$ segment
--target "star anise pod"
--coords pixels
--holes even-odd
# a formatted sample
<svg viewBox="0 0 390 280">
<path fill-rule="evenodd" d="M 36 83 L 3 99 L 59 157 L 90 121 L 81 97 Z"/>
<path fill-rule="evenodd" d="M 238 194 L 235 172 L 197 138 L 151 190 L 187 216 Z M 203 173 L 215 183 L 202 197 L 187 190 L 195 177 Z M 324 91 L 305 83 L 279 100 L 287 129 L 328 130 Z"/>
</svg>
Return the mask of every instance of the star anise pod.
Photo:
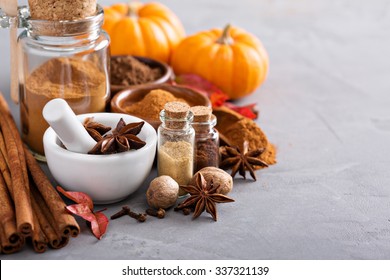
<svg viewBox="0 0 390 280">
<path fill-rule="evenodd" d="M 260 148 L 250 151 L 248 151 L 248 142 L 245 140 L 243 149 L 242 153 L 238 147 L 234 147 L 224 146 L 220 148 L 221 156 L 222 160 L 220 164 L 220 168 L 225 169 L 232 169 L 231 177 L 232 175 L 233 179 L 237 172 L 246 180 L 246 169 L 250 172 L 251 177 L 256 181 L 256 176 L 254 170 L 254 166 L 268 167 L 268 164 L 258 158 L 265 150 L 264 148 L 260 149 Z"/>
<path fill-rule="evenodd" d="M 83 124 L 85 128 L 91 137 L 96 141 L 100 141 L 105 133 L 106 133 L 111 130 L 111 127 L 106 126 L 100 123 L 96 122 L 93 121 L 93 117 L 89 117 L 84 120 Z"/>
<path fill-rule="evenodd" d="M 201 173 L 197 173 L 195 180 L 195 185 L 180 186 L 182 189 L 190 194 L 191 196 L 177 206 L 176 209 L 179 209 L 195 207 L 193 218 L 194 219 L 200 216 L 203 211 L 205 210 L 212 216 L 215 221 L 217 221 L 217 216 L 216 203 L 221 203 L 234 202 L 234 200 L 222 194 L 216 193 L 217 188 L 218 189 L 219 185 L 214 185 L 212 179 L 209 184 L 207 182 Z"/>
<path fill-rule="evenodd" d="M 97 143 L 88 153 L 91 154 L 110 154 L 123 152 L 127 151 L 131 149 L 139 149 L 143 147 L 146 143 L 142 140 L 136 136 L 141 130 L 145 122 L 141 122 L 126 124 L 121 117 L 116 127 L 111 134 L 104 135 Z"/>
</svg>

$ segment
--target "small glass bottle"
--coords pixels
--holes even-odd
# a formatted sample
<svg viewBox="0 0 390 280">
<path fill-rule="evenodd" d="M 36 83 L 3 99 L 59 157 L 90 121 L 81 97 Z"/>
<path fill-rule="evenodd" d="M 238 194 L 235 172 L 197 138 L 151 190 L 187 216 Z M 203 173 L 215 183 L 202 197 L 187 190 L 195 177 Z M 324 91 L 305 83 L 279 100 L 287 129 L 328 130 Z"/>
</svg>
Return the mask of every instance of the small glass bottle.
<svg viewBox="0 0 390 280">
<path fill-rule="evenodd" d="M 210 107 L 202 106 L 195 106 L 190 109 L 194 116 L 193 120 L 192 125 L 195 131 L 195 148 L 194 169 L 194 173 L 205 167 L 218 167 L 219 163 L 219 134 L 215 127 L 217 120 L 216 116 L 212 114 L 212 110 Z"/>
<path fill-rule="evenodd" d="M 189 183 L 193 175 L 194 144 L 195 132 L 191 124 L 193 119 L 193 115 L 188 105 L 181 102 L 167 102 L 160 114 L 160 119 L 162 122 L 158 129 L 158 143 L 157 162 L 158 176 L 167 175 L 171 177 L 180 185 L 185 185 Z M 179 192 L 179 196 L 185 195 L 186 193 L 180 189 Z"/>
<path fill-rule="evenodd" d="M 105 111 L 108 102 L 110 98 L 109 63 L 110 63 L 109 48 L 110 41 L 108 35 L 101 29 L 104 17 L 103 9 L 98 5 L 95 14 L 89 17 L 73 20 L 46 20 L 30 18 L 28 8 L 20 9 L 19 27 L 26 28 L 19 36 L 18 43 L 20 48 L 19 69 L 20 101 L 20 109 L 22 138 L 38 159 L 44 160 L 43 135 L 48 126 L 42 115 L 42 109 L 49 100 L 56 98 L 62 98 L 67 101 L 76 114 Z"/>
</svg>

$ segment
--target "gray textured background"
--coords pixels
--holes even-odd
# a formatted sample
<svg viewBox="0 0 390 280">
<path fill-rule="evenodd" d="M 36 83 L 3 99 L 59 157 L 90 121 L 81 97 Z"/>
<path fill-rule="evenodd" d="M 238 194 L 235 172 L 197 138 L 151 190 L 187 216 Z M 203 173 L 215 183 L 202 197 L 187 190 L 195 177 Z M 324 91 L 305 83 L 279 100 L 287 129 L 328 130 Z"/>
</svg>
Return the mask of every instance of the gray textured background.
<svg viewBox="0 0 390 280">
<path fill-rule="evenodd" d="M 297 1 L 267 0 L 249 0 L 231 1 L 201 0 L 195 1 L 163 0 L 181 19 L 188 34 L 215 27 L 221 27 L 229 22 L 252 32 L 261 39 L 270 55 L 270 71 L 266 83 L 251 96 L 240 102 L 244 103 L 257 102 L 261 115 L 258 123 L 278 149 L 278 164 L 257 173 L 259 181 L 237 179 L 231 195 L 237 202 L 218 206 L 219 221 L 215 223 L 205 214 L 193 222 L 189 217 L 171 211 L 164 220 L 151 219 L 143 224 L 124 218 L 111 222 L 106 236 L 98 242 L 81 222 L 82 233 L 66 247 L 58 251 L 50 250 L 43 254 L 36 254 L 27 245 L 22 252 L 9 256 L 0 256 L 1 259 L 390 259 L 390 179 L 388 173 L 390 161 L 389 145 L 390 141 L 390 2 L 385 0 L 303 0 Z M 7 95 L 9 91 L 9 54 L 7 32 L 0 29 L 0 90 Z M 156 175 L 155 170 L 140 190 L 125 201 L 110 206 L 106 214 L 110 215 L 126 204 L 141 211 L 146 207 L 144 194 L 149 181 Z M 12 106 L 14 116 L 18 118 L 17 106 Z M 115 1 L 99 1 L 105 5 Z"/>
</svg>

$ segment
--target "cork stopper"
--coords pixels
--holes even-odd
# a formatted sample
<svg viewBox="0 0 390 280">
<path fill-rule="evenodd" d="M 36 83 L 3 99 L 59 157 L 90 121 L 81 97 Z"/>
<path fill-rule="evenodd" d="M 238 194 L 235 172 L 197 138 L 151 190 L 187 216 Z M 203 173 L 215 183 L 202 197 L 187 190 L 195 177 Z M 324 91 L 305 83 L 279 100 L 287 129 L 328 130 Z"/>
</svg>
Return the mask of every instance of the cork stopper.
<svg viewBox="0 0 390 280">
<path fill-rule="evenodd" d="M 164 108 L 166 115 L 166 117 L 174 119 L 181 119 L 186 118 L 187 115 L 189 110 L 190 110 L 190 106 L 187 104 L 183 102 L 177 101 L 173 101 L 165 104 Z"/>
<path fill-rule="evenodd" d="M 171 128 L 176 129 L 184 128 L 186 126 L 188 113 L 190 112 L 190 106 L 187 104 L 183 102 L 177 101 L 173 101 L 165 104 L 164 107 L 166 122 L 167 127 Z"/>
<path fill-rule="evenodd" d="M 194 117 L 193 121 L 196 122 L 207 122 L 209 121 L 212 114 L 212 110 L 210 107 L 204 106 L 194 106 L 190 108 L 190 111 L 193 113 Z"/>
<path fill-rule="evenodd" d="M 69 20 L 76 20 L 86 18 L 92 16 L 96 14 L 97 0 L 28 0 L 31 18 L 37 20 L 48 20 L 52 21 Z"/>
</svg>

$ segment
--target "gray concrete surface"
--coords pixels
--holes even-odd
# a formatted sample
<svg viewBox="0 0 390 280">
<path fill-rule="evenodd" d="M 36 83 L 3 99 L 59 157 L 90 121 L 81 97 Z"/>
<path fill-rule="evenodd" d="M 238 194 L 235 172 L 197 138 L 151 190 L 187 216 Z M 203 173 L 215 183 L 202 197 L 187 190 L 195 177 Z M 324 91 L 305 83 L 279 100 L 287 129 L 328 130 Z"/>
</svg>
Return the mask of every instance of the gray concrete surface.
<svg viewBox="0 0 390 280">
<path fill-rule="evenodd" d="M 188 34 L 214 27 L 221 27 L 228 22 L 246 29 L 260 37 L 270 55 L 270 72 L 266 83 L 251 96 L 240 102 L 244 103 L 257 102 L 261 116 L 258 122 L 278 149 L 278 164 L 257 173 L 259 181 L 237 179 L 231 195 L 237 202 L 218 206 L 219 221 L 215 223 L 206 214 L 193 221 L 188 217 L 171 211 L 164 220 L 151 219 L 142 225 L 126 218 L 110 222 L 107 234 L 101 241 L 97 241 L 81 221 L 82 234 L 61 250 L 49 250 L 43 254 L 36 254 L 27 246 L 19 253 L 8 256 L 0 256 L 1 259 L 390 259 L 390 178 L 388 173 L 390 164 L 390 57 L 390 2 L 385 0 L 302 0 L 298 1 L 266 0 L 219 1 L 213 0 L 183 1 L 163 0 L 181 18 Z M 0 90 L 9 94 L 8 40 L 6 31 L 0 30 Z M 140 210 L 145 208 L 145 192 L 148 181 L 140 190 L 125 201 L 108 206 L 107 215 L 112 214 L 125 204 Z M 12 106 L 13 114 L 18 118 L 17 108 Z M 105 5 L 115 1 L 99 1 Z M 148 180 L 156 176 L 155 169 Z"/>
</svg>

